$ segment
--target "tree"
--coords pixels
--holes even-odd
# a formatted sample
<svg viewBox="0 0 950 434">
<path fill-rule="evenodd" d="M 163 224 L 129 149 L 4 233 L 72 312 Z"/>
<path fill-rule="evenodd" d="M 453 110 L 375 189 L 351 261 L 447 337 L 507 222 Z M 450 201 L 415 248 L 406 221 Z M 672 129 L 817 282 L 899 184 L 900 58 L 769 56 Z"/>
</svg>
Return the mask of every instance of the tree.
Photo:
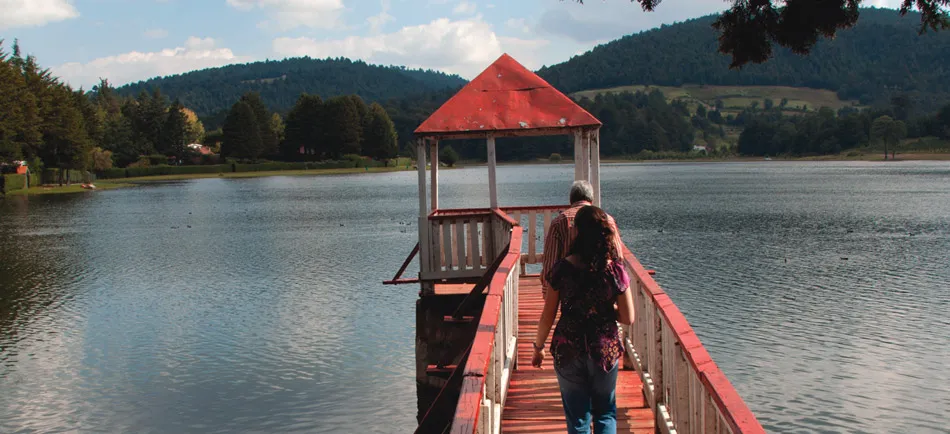
<svg viewBox="0 0 950 434">
<path fill-rule="evenodd" d="M 450 146 L 445 146 L 439 153 L 439 160 L 443 163 L 450 167 L 454 167 L 454 165 L 459 161 L 459 156 L 457 152 Z"/>
<path fill-rule="evenodd" d="M 357 108 L 351 99 L 344 97 L 336 97 L 327 101 L 325 109 L 326 117 L 326 125 L 333 127 L 326 129 L 327 155 L 330 159 L 338 159 L 346 154 L 361 154 L 360 137 L 362 129 L 362 122 Z"/>
<path fill-rule="evenodd" d="M 255 122 L 257 126 L 262 148 L 259 155 L 276 155 L 278 152 L 278 146 L 279 142 L 277 133 L 273 129 L 271 123 L 271 114 L 262 99 L 260 94 L 256 92 L 248 92 L 241 97 L 240 101 L 246 103 L 251 109 L 254 114 Z"/>
<path fill-rule="evenodd" d="M 946 139 L 950 139 L 950 103 L 941 109 L 938 113 L 935 118 L 936 130 L 937 135 L 941 137 Z"/>
<path fill-rule="evenodd" d="M 763 106 L 766 111 L 771 110 L 774 106 L 774 101 L 771 99 L 767 98 L 763 100 Z"/>
<path fill-rule="evenodd" d="M 238 101 L 232 107 L 226 119 L 223 129 L 223 140 L 221 152 L 222 157 L 229 157 L 255 159 L 260 155 L 263 147 L 255 115 L 249 105 L 242 101 Z"/>
<path fill-rule="evenodd" d="M 714 24 L 714 28 L 720 31 L 719 42 L 720 53 L 732 55 L 732 67 L 738 68 L 750 62 L 761 63 L 772 57 L 773 44 L 788 48 L 795 53 L 808 54 L 821 37 L 833 38 L 839 29 L 850 28 L 858 21 L 860 0 L 817 1 L 813 0 L 733 0 L 733 7 L 721 14 Z M 902 16 L 916 8 L 921 14 L 920 34 L 930 29 L 939 30 L 950 28 L 950 22 L 946 8 L 950 6 L 950 0 L 901 0 L 899 12 Z M 645 11 L 653 11 L 662 0 L 630 0 L 640 4 Z M 584 0 L 575 0 L 582 4 Z"/>
<path fill-rule="evenodd" d="M 696 109 L 696 115 L 700 117 L 701 118 L 706 118 L 707 116 L 707 111 L 705 105 L 701 104 L 699 104 Z"/>
<path fill-rule="evenodd" d="M 383 107 L 377 103 L 373 103 L 369 108 L 371 120 L 368 128 L 365 132 L 364 151 L 367 155 L 377 160 L 387 161 L 388 166 L 388 159 L 395 158 L 398 152 L 397 137 L 394 126 L 391 120 Z"/>
<path fill-rule="evenodd" d="M 285 126 L 283 121 L 281 117 L 278 113 L 273 113 L 270 120 L 270 124 L 271 130 L 277 135 L 278 144 L 284 140 L 285 136 Z"/>
<path fill-rule="evenodd" d="M 113 153 L 111 151 L 105 150 L 99 147 L 95 147 L 91 153 L 91 160 L 92 169 L 96 171 L 101 171 L 109 169 L 113 167 L 113 161 L 112 157 Z"/>
<path fill-rule="evenodd" d="M 906 125 L 901 121 L 895 121 L 889 116 L 884 115 L 879 117 L 874 120 L 871 126 L 871 137 L 875 140 L 884 144 L 884 159 L 887 160 L 888 146 L 891 145 L 891 156 L 893 160 L 896 152 L 896 147 L 906 134 Z"/>
<path fill-rule="evenodd" d="M 292 159 L 299 157 L 302 150 L 306 158 L 311 159 L 323 158 L 326 153 L 324 119 L 324 105 L 320 97 L 316 95 L 302 94 L 288 114 L 285 127 L 285 137 L 281 147 L 281 153 L 285 158 Z"/>
<path fill-rule="evenodd" d="M 162 137 L 160 149 L 164 155 L 174 155 L 177 161 L 183 160 L 186 152 L 188 142 L 186 142 L 187 134 L 187 128 L 185 115 L 181 103 L 176 100 L 170 107 L 166 116 L 164 125 L 162 129 Z"/>
<path fill-rule="evenodd" d="M 203 124 L 194 111 L 183 106 L 181 110 L 184 116 L 185 122 L 185 142 L 188 144 L 201 143 L 206 133 Z"/>
</svg>

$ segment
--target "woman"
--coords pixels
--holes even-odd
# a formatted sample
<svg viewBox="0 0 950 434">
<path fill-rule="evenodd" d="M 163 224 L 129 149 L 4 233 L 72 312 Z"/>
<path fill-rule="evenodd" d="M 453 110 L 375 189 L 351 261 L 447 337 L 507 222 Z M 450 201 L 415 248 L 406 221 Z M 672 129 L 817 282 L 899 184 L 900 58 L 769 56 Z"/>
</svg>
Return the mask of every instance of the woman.
<svg viewBox="0 0 950 434">
<path fill-rule="evenodd" d="M 559 307 L 562 313 L 550 345 L 558 380 L 569 433 L 589 433 L 592 420 L 595 434 L 616 433 L 616 384 L 619 361 L 623 353 L 617 321 L 631 325 L 634 315 L 632 296 L 628 290 L 629 279 L 614 240 L 615 234 L 604 211 L 594 206 L 586 206 L 578 211 L 574 220 L 576 237 L 568 256 L 555 264 L 546 276 L 553 290 L 547 296 L 534 345 L 533 366 L 540 367 L 545 356 L 544 345 Z"/>
</svg>

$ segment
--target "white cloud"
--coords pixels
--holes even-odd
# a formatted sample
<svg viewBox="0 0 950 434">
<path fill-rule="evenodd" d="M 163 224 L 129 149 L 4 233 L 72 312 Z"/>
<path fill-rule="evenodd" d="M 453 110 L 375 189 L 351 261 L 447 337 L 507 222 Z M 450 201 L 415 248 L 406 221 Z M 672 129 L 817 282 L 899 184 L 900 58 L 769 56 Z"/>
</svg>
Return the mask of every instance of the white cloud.
<svg viewBox="0 0 950 434">
<path fill-rule="evenodd" d="M 184 73 L 192 70 L 208 68 L 249 61 L 248 57 L 236 56 L 229 48 L 217 48 L 215 39 L 207 38 L 189 37 L 182 47 L 170 48 L 155 52 L 140 52 L 134 51 L 118 55 L 99 58 L 86 63 L 71 62 L 52 68 L 54 75 L 59 76 L 74 87 L 82 86 L 87 89 L 98 82 L 100 77 L 109 79 L 111 83 L 118 85 L 153 77 Z"/>
<path fill-rule="evenodd" d="M 271 28 L 277 30 L 288 30 L 299 27 L 306 27 L 328 29 L 340 26 L 340 20 L 344 7 L 342 0 L 226 0 L 229 5 L 240 10 L 248 11 L 256 9 L 267 10 L 270 19 L 257 24 L 262 28 Z"/>
<path fill-rule="evenodd" d="M 78 17 L 79 13 L 69 0 L 0 0 L 0 30 L 23 27 L 41 26 L 51 22 L 56 22 Z"/>
<path fill-rule="evenodd" d="M 404 27 L 396 32 L 362 37 L 352 36 L 344 39 L 330 40 L 317 40 L 310 38 L 278 38 L 273 41 L 273 49 L 280 56 L 308 56 L 319 58 L 342 56 L 374 63 L 404 65 L 415 68 L 430 68 L 458 74 L 471 79 L 480 72 L 504 52 L 509 52 L 531 69 L 540 66 L 532 53 L 539 47 L 546 45 L 548 41 L 498 37 L 490 25 L 479 16 L 470 19 L 454 21 L 447 18 L 437 19 L 427 24 Z"/>
<path fill-rule="evenodd" d="M 466 1 L 462 1 L 456 5 L 453 10 L 453 13 L 457 15 L 470 15 L 475 13 L 476 9 L 476 4 Z"/>
<path fill-rule="evenodd" d="M 150 29 L 143 32 L 143 36 L 149 39 L 162 39 L 168 36 L 168 32 L 164 29 L 158 28 Z"/>
<path fill-rule="evenodd" d="M 524 18 L 511 18 L 506 21 L 506 25 L 509 29 L 520 32 L 525 33 L 530 33 L 530 28 Z"/>
<path fill-rule="evenodd" d="M 387 23 L 396 20 L 393 16 L 388 13 L 390 9 L 390 0 L 381 0 L 381 12 L 377 15 L 366 18 L 372 33 L 377 34 L 381 31 L 383 26 Z"/>
</svg>

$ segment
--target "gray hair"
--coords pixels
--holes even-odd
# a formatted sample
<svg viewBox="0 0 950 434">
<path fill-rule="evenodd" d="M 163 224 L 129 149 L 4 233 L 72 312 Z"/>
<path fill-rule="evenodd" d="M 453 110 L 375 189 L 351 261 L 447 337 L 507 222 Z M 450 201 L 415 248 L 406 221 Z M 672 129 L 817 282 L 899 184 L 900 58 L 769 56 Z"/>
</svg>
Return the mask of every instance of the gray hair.
<svg viewBox="0 0 950 434">
<path fill-rule="evenodd" d="M 578 180 L 573 183 L 570 190 L 570 195 L 569 197 L 571 204 L 581 201 L 593 202 L 593 189 L 591 184 L 585 180 Z"/>
</svg>

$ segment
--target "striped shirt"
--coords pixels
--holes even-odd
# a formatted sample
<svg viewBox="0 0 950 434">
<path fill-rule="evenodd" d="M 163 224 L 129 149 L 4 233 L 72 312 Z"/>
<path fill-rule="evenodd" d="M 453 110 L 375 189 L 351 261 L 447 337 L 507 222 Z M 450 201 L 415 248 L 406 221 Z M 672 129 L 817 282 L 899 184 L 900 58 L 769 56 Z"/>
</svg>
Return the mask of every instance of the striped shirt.
<svg viewBox="0 0 950 434">
<path fill-rule="evenodd" d="M 544 298 L 550 287 L 548 281 L 548 275 L 558 261 L 567 256 L 576 235 L 576 230 L 574 226 L 574 219 L 578 211 L 585 206 L 592 205 L 586 201 L 580 201 L 572 204 L 570 208 L 564 211 L 552 220 L 545 238 L 543 252 L 543 257 L 541 274 L 542 292 Z M 622 249 L 620 245 L 620 234 L 613 217 L 608 215 L 608 220 L 616 235 L 617 247 L 617 252 L 622 254 Z"/>
</svg>

